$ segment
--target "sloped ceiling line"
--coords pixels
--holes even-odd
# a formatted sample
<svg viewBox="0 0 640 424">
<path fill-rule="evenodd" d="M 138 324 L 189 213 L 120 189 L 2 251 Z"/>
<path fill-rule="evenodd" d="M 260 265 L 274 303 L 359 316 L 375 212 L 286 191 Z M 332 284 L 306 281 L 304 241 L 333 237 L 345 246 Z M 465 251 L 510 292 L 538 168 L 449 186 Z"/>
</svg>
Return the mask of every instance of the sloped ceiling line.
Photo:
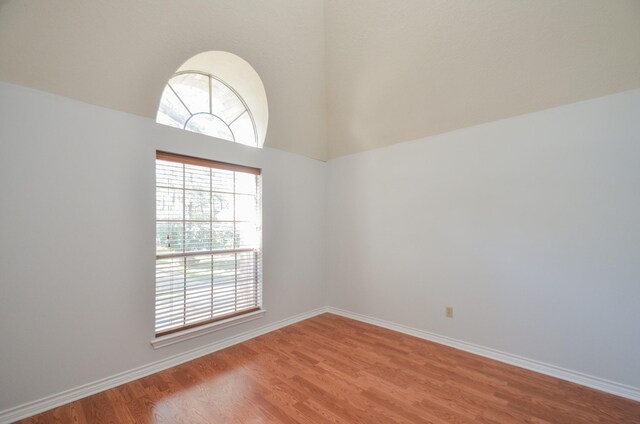
<svg viewBox="0 0 640 424">
<path fill-rule="evenodd" d="M 189 1 L 67 0 L 55 2 L 32 0 L 0 1 L 0 80 L 32 87 L 94 104 L 151 118 L 155 117 L 158 101 L 167 79 L 184 60 L 202 51 L 225 50 L 243 57 L 257 70 L 264 82 L 270 105 L 269 129 L 265 145 L 322 160 L 462 128 L 473 125 L 640 87 L 640 0 L 541 0 L 526 2 L 507 0 L 350 0 L 271 0 L 265 3 L 246 0 Z"/>
</svg>

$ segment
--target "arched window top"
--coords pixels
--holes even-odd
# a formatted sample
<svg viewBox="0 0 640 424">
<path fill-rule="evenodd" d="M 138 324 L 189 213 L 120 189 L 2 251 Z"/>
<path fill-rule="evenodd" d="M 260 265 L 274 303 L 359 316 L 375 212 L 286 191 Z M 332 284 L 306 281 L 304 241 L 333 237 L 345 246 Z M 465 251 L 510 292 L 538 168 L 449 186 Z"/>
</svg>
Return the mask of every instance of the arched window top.
<svg viewBox="0 0 640 424">
<path fill-rule="evenodd" d="M 258 147 L 258 139 L 255 122 L 251 112 L 246 103 L 234 89 L 216 76 L 197 71 L 180 71 L 170 80 L 165 88 L 160 104 L 157 117 L 157 122 L 163 124 L 251 146 Z"/>
<path fill-rule="evenodd" d="M 255 71 L 247 62 L 232 54 L 225 52 L 206 52 L 195 56 L 183 64 L 169 81 L 163 92 L 158 111 L 156 122 L 166 125 L 223 139 L 255 147 L 262 147 L 266 133 L 268 110 L 263 84 Z"/>
</svg>

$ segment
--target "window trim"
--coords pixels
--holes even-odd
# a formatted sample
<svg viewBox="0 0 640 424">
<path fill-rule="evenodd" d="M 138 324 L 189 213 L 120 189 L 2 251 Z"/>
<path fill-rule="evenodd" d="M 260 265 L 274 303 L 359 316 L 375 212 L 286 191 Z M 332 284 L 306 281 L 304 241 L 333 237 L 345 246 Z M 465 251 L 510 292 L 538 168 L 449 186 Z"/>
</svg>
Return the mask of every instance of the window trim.
<svg viewBox="0 0 640 424">
<path fill-rule="evenodd" d="M 184 330 L 182 330 L 169 334 L 151 339 L 150 343 L 155 350 L 163 347 L 172 345 L 177 343 L 221 330 L 227 328 L 241 324 L 259 319 L 265 317 L 267 310 L 263 307 L 250 313 L 245 313 L 222 320 Z"/>
<path fill-rule="evenodd" d="M 169 161 L 179 163 L 184 163 L 198 166 L 211 167 L 231 171 L 249 173 L 255 175 L 261 175 L 261 169 L 252 167 L 234 164 L 191 156 L 179 154 L 158 150 L 156 153 L 156 160 Z"/>
<path fill-rule="evenodd" d="M 260 306 L 256 307 L 245 309 L 227 314 L 214 318 L 207 320 L 200 321 L 180 327 L 168 330 L 163 331 L 156 334 L 156 338 L 161 338 L 168 335 L 192 329 L 198 327 L 205 326 L 216 323 L 220 321 L 230 320 L 230 319 L 249 314 L 260 310 Z"/>
<path fill-rule="evenodd" d="M 235 134 L 230 126 L 243 115 L 246 113 L 251 121 L 255 145 L 248 145 L 251 147 L 262 148 L 259 142 L 258 129 L 252 112 L 247 103 L 236 89 L 222 79 L 210 73 L 194 69 L 189 71 L 188 69 L 176 72 L 167 83 L 165 87 L 170 89 L 180 102 L 185 109 L 189 116 L 182 125 L 182 130 L 191 131 L 186 128 L 190 120 L 197 115 L 210 115 L 215 117 L 227 126 L 232 137 L 232 140 L 224 139 L 226 141 L 237 143 Z M 171 80 L 176 77 L 189 74 L 201 75 L 208 78 L 208 96 L 209 112 L 191 112 L 183 99 L 173 87 L 171 84 Z M 228 122 L 212 112 L 213 97 L 212 79 L 223 85 L 233 93 L 243 105 L 244 111 Z M 158 114 L 164 98 L 164 91 L 158 109 Z M 193 132 L 203 134 L 197 131 L 192 131 Z M 156 123 L 158 121 L 156 116 Z M 238 143 L 246 145 L 245 143 Z"/>
<path fill-rule="evenodd" d="M 156 333 L 154 328 L 155 337 L 151 341 L 151 345 L 155 349 L 173 344 L 250 321 L 261 318 L 267 313 L 263 303 L 260 301 L 255 307 L 242 310 L 184 326 Z M 207 159 L 164 151 L 156 150 L 155 163 L 159 160 L 218 169 L 249 174 L 257 176 L 262 176 L 262 170 L 258 168 Z M 253 248 L 231 249 L 232 253 L 253 251 L 261 255 L 262 247 Z M 190 255 L 182 253 L 176 255 L 181 257 Z M 156 308 L 154 306 L 154 327 L 155 323 Z M 197 251 L 198 255 L 208 253 Z M 263 289 L 261 282 L 259 291 Z M 261 274 L 258 280 L 262 281 Z M 260 191 L 257 195 L 261 198 Z M 217 250 L 210 253 L 217 253 Z"/>
</svg>

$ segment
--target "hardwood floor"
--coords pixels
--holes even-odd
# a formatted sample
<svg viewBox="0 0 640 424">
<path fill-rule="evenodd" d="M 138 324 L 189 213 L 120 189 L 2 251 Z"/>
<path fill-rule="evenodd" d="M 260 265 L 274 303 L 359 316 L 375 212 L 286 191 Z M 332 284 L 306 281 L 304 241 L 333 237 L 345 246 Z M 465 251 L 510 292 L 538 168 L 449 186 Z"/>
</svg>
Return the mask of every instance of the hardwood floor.
<svg viewBox="0 0 640 424">
<path fill-rule="evenodd" d="M 29 418 L 24 423 L 276 423 L 532 423 L 640 423 L 640 403 L 611 395 L 409 336 L 330 314 L 324 314 L 184 364 Z"/>
</svg>

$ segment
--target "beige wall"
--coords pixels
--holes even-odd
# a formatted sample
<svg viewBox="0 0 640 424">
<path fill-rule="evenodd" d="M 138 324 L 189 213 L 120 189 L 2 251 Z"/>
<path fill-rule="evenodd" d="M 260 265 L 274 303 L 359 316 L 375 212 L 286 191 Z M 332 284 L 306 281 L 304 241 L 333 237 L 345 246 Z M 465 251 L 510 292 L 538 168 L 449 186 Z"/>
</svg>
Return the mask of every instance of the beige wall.
<svg viewBox="0 0 640 424">
<path fill-rule="evenodd" d="M 357 152 L 573 102 L 640 87 L 640 0 L 545 0 L 525 1 L 503 0 L 398 0 L 328 0 L 326 12 L 327 58 L 328 138 L 330 157 Z"/>
<path fill-rule="evenodd" d="M 0 3 L 0 80 L 32 87 L 117 110 L 154 118 L 164 83 L 184 60 L 202 51 L 223 50 L 235 53 L 249 62 L 263 79 L 270 106 L 270 121 L 265 145 L 322 160 L 547 108 L 640 87 L 640 0 L 547 0 L 525 1 L 501 0 L 268 0 L 182 0 L 62 0 L 54 2 L 34 0 L 9 0 Z"/>
<path fill-rule="evenodd" d="M 160 97 L 166 82 L 183 62 L 198 53 L 211 50 L 229 51 L 243 58 L 253 66 L 263 80 L 269 103 L 269 125 L 265 146 L 297 153 L 317 159 L 326 159 L 325 129 L 324 36 L 323 2 L 319 0 L 280 0 L 258 1 L 247 0 L 187 1 L 163 0 L 67 0 L 59 1 L 20 0 L 0 3 L 0 80 L 36 88 L 93 104 L 155 119 Z"/>
</svg>

